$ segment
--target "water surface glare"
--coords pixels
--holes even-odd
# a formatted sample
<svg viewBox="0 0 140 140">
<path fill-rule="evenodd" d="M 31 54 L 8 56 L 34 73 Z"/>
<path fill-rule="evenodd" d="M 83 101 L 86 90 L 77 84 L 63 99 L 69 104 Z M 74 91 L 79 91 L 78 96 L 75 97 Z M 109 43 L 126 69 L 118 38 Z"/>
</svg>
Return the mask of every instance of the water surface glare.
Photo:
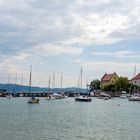
<svg viewBox="0 0 140 140">
<path fill-rule="evenodd" d="M 69 98 L 58 100 L 51 100 L 53 101 L 44 100 L 44 98 L 40 98 L 40 104 L 27 104 L 27 98 L 16 98 L 10 99 L 4 98 L 0 98 L 0 140 L 140 140 L 140 102 L 130 102 L 126 99 L 122 99 L 116 98 L 109 100 L 105 100 L 93 98 L 92 102 L 88 103 L 82 102 L 75 102 L 74 98 Z"/>
</svg>

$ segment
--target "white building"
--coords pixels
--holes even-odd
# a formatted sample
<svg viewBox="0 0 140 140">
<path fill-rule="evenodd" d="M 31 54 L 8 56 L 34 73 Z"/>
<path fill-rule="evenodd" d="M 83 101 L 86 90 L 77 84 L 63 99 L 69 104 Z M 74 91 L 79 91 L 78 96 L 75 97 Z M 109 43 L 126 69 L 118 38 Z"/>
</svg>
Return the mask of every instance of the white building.
<svg viewBox="0 0 140 140">
<path fill-rule="evenodd" d="M 140 88 L 140 74 L 139 72 L 136 76 L 131 79 L 131 82 L 135 85 L 139 86 Z"/>
</svg>

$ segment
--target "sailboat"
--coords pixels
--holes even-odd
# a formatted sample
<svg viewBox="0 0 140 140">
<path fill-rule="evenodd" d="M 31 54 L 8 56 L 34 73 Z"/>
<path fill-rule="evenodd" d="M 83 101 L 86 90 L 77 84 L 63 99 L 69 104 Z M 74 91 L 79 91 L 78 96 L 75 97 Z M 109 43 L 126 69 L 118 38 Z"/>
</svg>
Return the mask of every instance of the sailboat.
<svg viewBox="0 0 140 140">
<path fill-rule="evenodd" d="M 140 101 L 140 97 L 139 93 L 134 93 L 133 94 L 131 97 L 130 96 L 128 100 L 131 101 Z M 136 65 L 134 71 L 134 77 L 136 74 Z M 134 86 L 134 92 L 135 92 L 135 84 Z"/>
<path fill-rule="evenodd" d="M 17 73 L 15 77 L 15 82 L 14 86 L 13 93 L 12 92 L 13 97 L 18 97 L 19 95 L 16 90 L 18 89 L 16 89 L 17 87 Z"/>
<path fill-rule="evenodd" d="M 48 86 L 49 90 L 48 94 L 50 95 L 46 95 L 48 96 L 44 99 L 47 100 L 54 100 L 55 98 L 54 99 L 50 93 L 50 81 L 51 83 L 50 79 L 50 75 L 49 77 Z"/>
<path fill-rule="evenodd" d="M 39 98 L 35 98 L 33 94 L 31 94 L 31 85 L 32 71 L 32 66 L 30 64 L 30 72 L 29 85 L 29 90 L 28 97 L 30 95 L 31 96 L 28 101 L 27 103 L 36 104 L 40 103 L 39 102 Z"/>
<path fill-rule="evenodd" d="M 61 95 L 56 92 L 53 92 L 52 95 L 52 97 L 56 99 L 60 99 L 61 97 Z M 55 71 L 53 71 L 53 75 L 52 88 L 55 89 Z"/>
<path fill-rule="evenodd" d="M 8 84 L 9 92 L 7 96 L 6 95 L 7 99 L 12 99 L 13 96 L 12 95 L 10 91 L 10 78 L 8 74 Z"/>
<path fill-rule="evenodd" d="M 60 87 L 61 91 L 60 92 L 61 98 L 63 98 L 68 97 L 64 95 L 66 94 L 64 93 L 62 88 L 63 80 L 63 73 L 61 73 L 61 78 Z"/>
<path fill-rule="evenodd" d="M 82 89 L 82 73 L 83 69 L 81 67 L 81 69 L 78 82 L 79 90 L 79 94 L 78 97 L 75 98 L 75 101 L 87 102 L 91 102 L 92 101 L 91 97 L 90 97 L 87 95 L 83 95 L 81 94 L 81 90 L 80 89 Z M 79 84 L 80 82 L 80 86 Z"/>
<path fill-rule="evenodd" d="M 19 96 L 22 97 L 23 97 L 23 90 L 22 92 L 23 86 L 23 71 L 21 74 L 21 87 L 20 91 L 21 89 Z"/>
</svg>

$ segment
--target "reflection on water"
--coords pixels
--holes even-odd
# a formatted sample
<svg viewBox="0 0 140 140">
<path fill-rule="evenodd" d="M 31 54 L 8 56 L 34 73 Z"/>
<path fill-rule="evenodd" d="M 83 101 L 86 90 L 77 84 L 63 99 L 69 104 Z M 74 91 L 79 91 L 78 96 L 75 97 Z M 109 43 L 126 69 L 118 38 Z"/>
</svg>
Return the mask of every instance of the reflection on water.
<svg viewBox="0 0 140 140">
<path fill-rule="evenodd" d="M 140 103 L 136 102 L 130 102 L 126 99 L 118 99 L 104 100 L 93 98 L 92 102 L 88 103 L 79 102 L 75 102 L 74 98 L 69 98 L 58 100 L 48 101 L 41 98 L 40 104 L 27 104 L 27 98 L 14 98 L 10 100 L 4 98 L 0 98 L 0 140 L 139 140 L 140 134 L 140 125 L 139 121 L 140 117 Z"/>
</svg>

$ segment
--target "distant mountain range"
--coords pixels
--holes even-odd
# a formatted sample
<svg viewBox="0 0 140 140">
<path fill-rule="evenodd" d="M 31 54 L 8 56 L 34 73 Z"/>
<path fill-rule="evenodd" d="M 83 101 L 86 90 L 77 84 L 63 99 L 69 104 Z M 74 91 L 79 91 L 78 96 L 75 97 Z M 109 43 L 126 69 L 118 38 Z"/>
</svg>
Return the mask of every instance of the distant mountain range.
<svg viewBox="0 0 140 140">
<path fill-rule="evenodd" d="M 24 92 L 28 92 L 29 91 L 29 87 L 27 86 L 16 85 L 18 84 L 14 85 L 16 84 L 0 84 L 0 90 L 4 90 L 12 92 L 22 92 L 20 91 Z M 78 88 L 74 87 L 69 87 L 71 88 L 61 88 L 63 89 L 59 88 L 51 88 L 50 91 L 55 92 L 63 92 L 61 91 L 66 92 L 78 92 Z M 39 87 L 31 87 L 31 92 L 48 92 L 49 90 L 49 88 Z M 86 91 L 86 89 L 81 89 L 81 90 L 84 94 Z"/>
</svg>

